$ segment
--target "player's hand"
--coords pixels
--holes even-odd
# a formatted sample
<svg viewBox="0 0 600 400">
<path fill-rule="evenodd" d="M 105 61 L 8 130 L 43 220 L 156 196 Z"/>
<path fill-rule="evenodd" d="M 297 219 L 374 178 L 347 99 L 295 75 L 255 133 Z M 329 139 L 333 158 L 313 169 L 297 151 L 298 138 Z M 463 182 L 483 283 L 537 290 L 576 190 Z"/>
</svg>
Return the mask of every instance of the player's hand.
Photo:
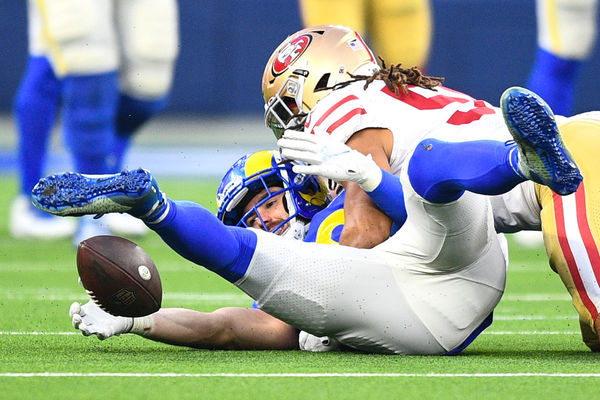
<svg viewBox="0 0 600 400">
<path fill-rule="evenodd" d="M 382 177 L 382 172 L 378 165 L 372 160 L 371 155 L 367 156 L 334 139 L 328 135 L 313 135 L 302 132 L 288 130 L 278 142 L 282 156 L 288 159 L 305 162 L 309 165 L 294 165 L 293 172 L 317 175 L 338 181 L 349 181 L 357 183 L 366 191 L 371 192 L 380 184 Z"/>
<path fill-rule="evenodd" d="M 315 336 L 304 331 L 300 331 L 299 336 L 299 346 L 300 350 L 315 352 L 324 352 L 335 351 L 340 350 L 341 346 L 339 342 L 326 336 L 320 337 Z"/>
<path fill-rule="evenodd" d="M 133 324 L 133 318 L 125 317 L 120 317 L 109 314 L 100 308 L 97 304 L 91 300 L 82 306 L 78 301 L 71 304 L 69 312 L 72 322 L 74 328 L 79 330 L 85 336 L 96 335 L 101 341 L 115 335 L 129 332 Z"/>
</svg>

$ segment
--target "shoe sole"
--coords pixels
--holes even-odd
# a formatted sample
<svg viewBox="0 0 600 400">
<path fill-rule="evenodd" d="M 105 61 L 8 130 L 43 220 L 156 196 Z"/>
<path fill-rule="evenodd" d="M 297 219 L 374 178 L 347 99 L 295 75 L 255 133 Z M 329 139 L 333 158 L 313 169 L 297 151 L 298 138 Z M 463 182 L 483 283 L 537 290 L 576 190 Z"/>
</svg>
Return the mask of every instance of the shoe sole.
<svg viewBox="0 0 600 400">
<path fill-rule="evenodd" d="M 562 141 L 553 113 L 547 104 L 536 95 L 526 89 L 518 88 L 508 88 L 501 97 L 501 106 L 506 123 L 530 170 L 532 180 L 547 186 L 557 193 L 562 195 L 566 195 L 576 191 L 582 179 L 580 172 L 568 150 Z"/>
<path fill-rule="evenodd" d="M 92 214 L 100 214 L 114 212 L 127 212 L 132 208 L 136 200 L 152 187 L 152 179 L 150 174 L 141 168 L 137 170 L 124 172 L 116 175 L 87 175 L 76 173 L 66 173 L 50 176 L 39 181 L 32 191 L 32 201 L 34 205 L 42 210 L 55 215 L 64 216 L 78 216 Z"/>
</svg>

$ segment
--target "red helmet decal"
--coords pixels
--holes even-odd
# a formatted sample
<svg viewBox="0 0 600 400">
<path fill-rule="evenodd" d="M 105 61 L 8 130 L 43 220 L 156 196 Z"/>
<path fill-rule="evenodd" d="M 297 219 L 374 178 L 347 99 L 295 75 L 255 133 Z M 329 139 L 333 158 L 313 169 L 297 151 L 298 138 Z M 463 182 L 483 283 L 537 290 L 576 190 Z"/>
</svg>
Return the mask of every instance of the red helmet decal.
<svg viewBox="0 0 600 400">
<path fill-rule="evenodd" d="M 274 76 L 278 76 L 287 70 L 290 65 L 304 53 L 309 46 L 312 40 L 312 36 L 305 34 L 295 38 L 282 47 L 274 61 L 272 67 L 272 73 Z"/>
</svg>

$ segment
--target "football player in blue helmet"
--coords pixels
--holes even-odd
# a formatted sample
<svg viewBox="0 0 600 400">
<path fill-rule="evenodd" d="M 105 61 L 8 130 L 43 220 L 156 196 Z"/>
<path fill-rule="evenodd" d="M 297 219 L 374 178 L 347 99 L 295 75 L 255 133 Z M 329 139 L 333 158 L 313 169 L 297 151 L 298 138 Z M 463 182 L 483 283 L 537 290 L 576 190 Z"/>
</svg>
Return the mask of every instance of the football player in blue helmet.
<svg viewBox="0 0 600 400">
<path fill-rule="evenodd" d="M 217 203 L 218 207 L 217 218 L 227 225 L 261 229 L 291 238 L 300 240 L 304 238 L 306 227 L 315 214 L 324 209 L 330 201 L 326 184 L 317 176 L 293 173 L 291 162 L 282 159 L 278 151 L 266 150 L 244 155 L 232 165 L 222 180 L 217 192 Z"/>
<path fill-rule="evenodd" d="M 286 350 L 301 349 L 315 351 L 335 350 L 339 344 L 326 338 L 314 337 L 262 311 L 253 303 L 252 307 L 226 307 L 208 313 L 179 308 L 163 308 L 150 316 L 138 318 L 115 317 L 105 312 L 90 300 L 87 304 L 73 303 L 70 310 L 73 326 L 87 336 L 95 335 L 102 340 L 124 333 L 134 333 L 152 340 L 197 348 L 220 349 L 263 349 Z M 236 161 L 225 174 L 217 191 L 218 219 L 227 225 L 261 229 L 296 240 L 303 240 L 306 229 L 315 215 L 326 208 L 330 201 L 327 188 L 322 180 L 313 175 L 296 174 L 292 170 L 292 164 L 282 158 L 277 150 L 248 153 Z M 342 207 L 333 207 L 337 211 L 319 217 L 319 225 L 327 227 L 312 235 L 310 241 L 337 244 L 337 239 L 333 234 L 341 230 L 344 220 L 337 215 L 344 212 Z"/>
</svg>

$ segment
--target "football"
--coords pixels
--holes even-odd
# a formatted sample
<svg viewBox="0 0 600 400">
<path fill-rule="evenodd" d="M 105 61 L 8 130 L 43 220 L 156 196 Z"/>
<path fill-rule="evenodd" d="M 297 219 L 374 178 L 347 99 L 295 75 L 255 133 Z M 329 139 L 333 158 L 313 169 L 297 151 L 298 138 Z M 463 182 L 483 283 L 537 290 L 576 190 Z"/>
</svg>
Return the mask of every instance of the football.
<svg viewBox="0 0 600 400">
<path fill-rule="evenodd" d="M 158 270 L 150 257 L 142 248 L 132 241 L 116 236 L 96 236 L 85 240 L 80 243 L 77 250 L 77 270 L 83 286 L 91 297 L 102 309 L 115 316 L 138 317 L 148 315 L 160 309 L 162 298 L 162 286 Z"/>
</svg>

